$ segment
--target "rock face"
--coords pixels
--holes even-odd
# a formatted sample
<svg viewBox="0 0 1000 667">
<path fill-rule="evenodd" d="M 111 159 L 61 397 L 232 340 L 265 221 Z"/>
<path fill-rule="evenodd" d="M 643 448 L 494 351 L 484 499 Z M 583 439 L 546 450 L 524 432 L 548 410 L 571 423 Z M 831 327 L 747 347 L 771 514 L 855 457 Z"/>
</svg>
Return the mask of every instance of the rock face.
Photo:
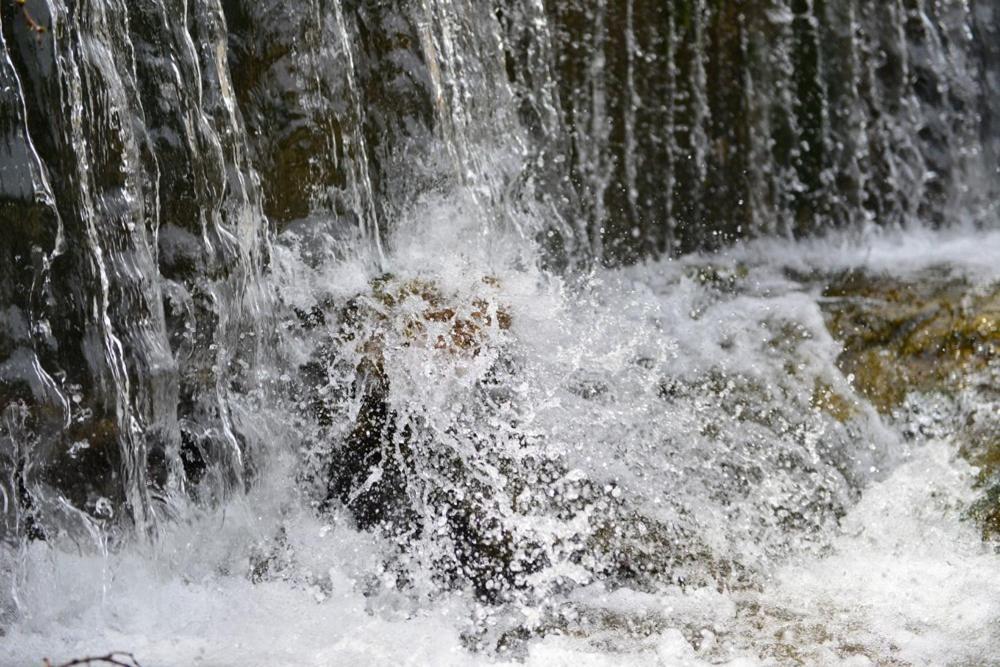
<svg viewBox="0 0 1000 667">
<path fill-rule="evenodd" d="M 0 429 L 0 442 L 23 463 L 18 474 L 28 495 L 55 499 L 61 495 L 91 515 L 106 518 L 109 505 L 116 517 L 148 528 L 156 518 L 153 497 L 185 485 L 178 452 L 197 441 L 208 461 L 225 467 L 233 482 L 243 473 L 233 461 L 240 437 L 229 415 L 228 388 L 236 358 L 252 366 L 254 318 L 261 299 L 254 285 L 266 257 L 266 236 L 255 179 L 247 158 L 226 60 L 225 21 L 216 3 L 56 3 L 29 3 L 33 18 L 48 29 L 40 35 L 27 30 L 14 3 L 3 7 L 3 146 L 0 203 L 11 226 L 0 241 L 0 306 L 4 311 L 1 411 L 19 427 Z M 21 429 L 37 438 L 33 446 L 16 433 Z"/>
<path fill-rule="evenodd" d="M 809 235 L 821 227 L 918 222 L 945 223 L 967 205 L 988 220 L 990 201 L 995 198 L 996 82 L 1000 69 L 996 47 L 1000 13 L 992 2 L 974 2 L 947 8 L 906 1 L 900 4 L 791 0 L 767 2 L 624 0 L 553 0 L 543 3 L 553 35 L 547 51 L 529 40 L 527 52 L 550 57 L 558 90 L 557 102 L 567 129 L 572 180 L 581 202 L 585 240 L 608 263 L 622 263 L 647 254 L 715 246 L 732 238 L 758 234 Z"/>
<path fill-rule="evenodd" d="M 1000 533 L 1000 393 L 997 389 L 1000 376 L 1000 285 L 979 285 L 941 269 L 903 278 L 860 272 L 848 272 L 832 280 L 824 291 L 824 307 L 830 332 L 845 345 L 837 364 L 856 386 L 880 411 L 903 422 L 912 436 L 949 436 L 958 440 L 964 458 L 979 468 L 979 483 L 984 492 L 982 500 L 970 511 L 981 523 L 985 537 Z M 921 396 L 934 400 L 930 407 L 921 407 Z"/>
<path fill-rule="evenodd" d="M 419 13 L 412 7 L 391 8 L 385 3 L 328 2 L 321 0 L 292 4 L 278 1 L 226 0 L 223 5 L 228 26 L 229 58 L 237 104 L 246 124 L 250 150 L 259 173 L 268 175 L 262 182 L 264 211 L 279 228 L 324 212 L 349 217 L 367 233 L 378 234 L 379 221 L 394 211 L 392 200 L 402 184 L 392 182 L 388 160 L 402 160 L 412 145 L 426 145 L 432 137 L 434 122 L 431 82 L 420 46 Z"/>
</svg>

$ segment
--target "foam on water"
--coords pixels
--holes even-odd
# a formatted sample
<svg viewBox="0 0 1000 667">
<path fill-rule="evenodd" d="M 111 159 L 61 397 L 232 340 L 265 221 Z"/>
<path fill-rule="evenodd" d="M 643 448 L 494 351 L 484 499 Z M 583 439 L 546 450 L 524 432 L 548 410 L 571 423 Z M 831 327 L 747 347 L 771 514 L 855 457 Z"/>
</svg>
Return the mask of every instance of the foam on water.
<svg viewBox="0 0 1000 667">
<path fill-rule="evenodd" d="M 779 567 L 764 590 L 750 594 L 728 594 L 706 589 L 664 591 L 657 595 L 593 590 L 579 596 L 579 602 L 625 612 L 661 615 L 676 624 L 614 655 L 599 650 L 600 641 L 553 636 L 530 645 L 527 665 L 633 665 L 773 664 L 783 651 L 793 651 L 809 664 L 875 664 L 874 657 L 890 656 L 913 665 L 989 664 L 1000 648 L 996 628 L 1000 613 L 1000 587 L 995 576 L 1000 560 L 959 517 L 962 505 L 969 500 L 970 470 L 952 457 L 946 442 L 927 446 L 885 480 L 873 486 L 848 516 L 828 555 Z M 222 519 L 214 516 L 203 528 L 215 536 L 210 541 L 195 533 L 173 535 L 173 558 L 123 554 L 108 559 L 49 553 L 28 553 L 30 586 L 23 592 L 28 613 L 4 640 L 4 665 L 40 664 L 42 656 L 58 659 L 121 648 L 134 652 L 144 664 L 262 665 L 393 664 L 479 665 L 488 659 L 468 653 L 459 639 L 469 611 L 467 601 L 455 600 L 414 610 L 374 611 L 355 585 L 372 545 L 345 528 L 329 530 L 304 517 L 293 528 L 296 540 L 323 555 L 332 585 L 322 592 L 283 582 L 252 584 L 237 572 L 225 573 L 238 557 L 203 553 L 207 545 L 217 549 Z M 690 644 L 689 625 L 702 625 L 700 651 Z"/>
<path fill-rule="evenodd" d="M 961 225 L 954 228 L 939 230 L 917 227 L 905 230 L 877 228 L 861 233 L 833 233 L 824 238 L 807 239 L 795 242 L 777 239 L 761 239 L 747 243 L 725 253 L 734 260 L 755 263 L 777 262 L 784 266 L 802 270 L 818 268 L 830 271 L 864 268 L 903 277 L 930 267 L 947 267 L 986 283 L 1000 278 L 1000 230 L 990 229 L 981 230 Z"/>
<path fill-rule="evenodd" d="M 450 294 L 475 295 L 484 274 L 496 276 L 513 325 L 495 340 L 517 360 L 516 381 L 508 388 L 522 431 L 538 439 L 567 467 L 566 481 L 583 479 L 672 533 L 634 556 L 667 561 L 675 576 L 614 581 L 559 561 L 537 586 L 553 593 L 545 603 L 488 607 L 464 591 L 397 590 L 384 562 L 392 547 L 381 537 L 355 529 L 342 511 L 318 517 L 295 482 L 295 443 L 288 442 L 250 493 L 214 510 L 185 510 L 153 546 L 134 545 L 107 555 L 34 543 L 18 555 L 20 616 L 0 639 L 0 665 L 24 665 L 116 650 L 132 651 L 143 665 L 503 664 L 514 659 L 531 665 L 882 664 L 990 664 L 1000 652 L 1000 557 L 961 516 L 971 500 L 972 471 L 949 441 L 908 444 L 856 395 L 834 366 L 838 348 L 826 331 L 813 288 L 794 282 L 783 268 L 834 270 L 864 265 L 896 273 L 942 264 L 984 280 L 996 280 L 996 232 L 957 236 L 918 232 L 867 239 L 864 253 L 846 238 L 794 243 L 758 242 L 715 256 L 693 256 L 618 271 L 600 270 L 573 286 L 532 266 L 518 244 L 459 225 L 423 225 L 420 221 L 465 216 L 460 204 L 432 202 L 400 230 L 382 267 L 364 259 L 343 259 L 318 272 L 303 265 L 290 242 L 276 251 L 276 277 L 285 302 L 306 307 L 321 293 L 337 301 L 358 293 L 382 270 L 431 280 Z M 400 349 L 387 352 L 395 382 L 429 414 L 466 400 L 485 368 L 435 367 L 429 350 Z M 816 380 L 852 398 L 856 418 L 846 427 L 809 404 Z M 470 652 L 468 639 L 519 624 L 533 632 L 514 653 Z M 526 534 L 569 540 L 565 521 L 537 514 L 513 519 Z M 282 414 L 265 414 L 279 439 L 295 436 L 281 430 Z M 791 455 L 808 463 L 808 475 L 783 467 Z M 777 331 L 798 331 L 788 349 L 777 343 Z M 262 554 L 269 559 L 269 576 L 253 576 Z M 309 358 L 308 344 L 288 354 L 299 361 Z M 745 574 L 713 579 L 718 568 Z"/>
<path fill-rule="evenodd" d="M 931 442 L 915 451 L 912 459 L 898 468 L 889 478 L 870 487 L 845 520 L 828 556 L 818 560 L 784 566 L 776 571 L 769 599 L 790 611 L 800 628 L 788 627 L 789 641 L 812 626 L 829 634 L 830 642 L 875 647 L 908 664 L 991 664 L 1000 654 L 1000 584 L 995 576 L 1000 559 L 990 545 L 983 543 L 975 527 L 961 518 L 962 509 L 972 502 L 972 470 L 958 459 L 950 442 Z"/>
</svg>

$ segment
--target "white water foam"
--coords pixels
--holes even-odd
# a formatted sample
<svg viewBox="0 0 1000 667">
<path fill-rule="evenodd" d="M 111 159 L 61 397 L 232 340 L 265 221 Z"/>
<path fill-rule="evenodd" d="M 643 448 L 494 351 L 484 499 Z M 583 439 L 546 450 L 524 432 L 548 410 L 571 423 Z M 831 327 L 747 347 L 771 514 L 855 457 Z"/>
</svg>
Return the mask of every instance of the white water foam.
<svg viewBox="0 0 1000 667">
<path fill-rule="evenodd" d="M 667 582 L 653 590 L 608 587 L 599 581 L 585 581 L 561 603 L 575 619 L 601 617 L 603 622 L 575 622 L 528 641 L 519 659 L 530 665 L 727 665 L 806 664 L 833 665 L 991 665 L 1000 651 L 1000 557 L 962 516 L 972 498 L 972 472 L 946 440 L 915 447 L 904 444 L 862 404 L 865 426 L 852 436 L 873 439 L 851 451 L 866 488 L 838 525 L 823 520 L 821 537 L 807 540 L 782 536 L 777 524 L 761 531 L 753 523 L 770 521 L 751 497 L 728 514 L 707 499 L 717 458 L 659 460 L 670 437 L 691 436 L 674 444 L 682 454 L 707 443 L 694 435 L 704 422 L 733 420 L 718 402 L 698 399 L 669 408 L 653 401 L 657 373 L 695 376 L 713 362 L 734 378 L 746 373 L 779 384 L 782 364 L 767 356 L 769 337 L 761 322 L 790 320 L 809 334 L 791 356 L 803 375 L 829 373 L 838 348 L 825 332 L 814 294 L 781 276 L 782 266 L 833 269 L 857 266 L 857 249 L 842 241 L 750 244 L 717 257 L 696 256 L 614 272 L 600 271 L 580 290 L 530 268 L 501 241 L 469 242 L 457 254 L 451 232 L 433 242 L 396 244 L 409 250 L 390 257 L 390 271 L 428 276 L 460 294 L 487 273 L 499 276 L 515 322 L 512 331 L 529 380 L 538 384 L 519 393 L 532 404 L 531 423 L 594 478 L 617 480 L 629 501 L 666 520 L 670 495 L 682 495 L 704 542 L 719 553 L 731 548 L 759 569 L 754 585 L 743 589 Z M 505 664 L 513 658 L 467 651 L 463 636 L 492 612 L 463 593 L 414 598 L 379 585 L 382 542 L 350 527 L 344 517 L 317 518 L 289 487 L 290 472 L 276 464 L 264 484 L 218 511 L 198 514 L 167 528 L 155 551 L 135 546 L 108 556 L 60 551 L 38 542 L 17 556 L 23 567 L 20 616 L 0 639 L 0 665 L 13 667 L 127 649 L 144 665 L 448 665 Z M 922 233 L 871 240 L 865 265 L 896 272 L 940 264 L 993 280 L 986 257 L 1000 238 L 991 233 L 964 238 Z M 689 277 L 686 266 L 750 262 L 739 293 L 723 296 Z M 290 556 L 286 575 L 252 583 L 253 554 L 271 543 L 281 530 Z M 343 295 L 365 289 L 365 265 L 344 263 L 309 287 Z M 585 400 L 559 388 L 580 381 L 606 385 L 612 397 Z M 804 423 L 804 440 L 830 438 L 821 421 Z M 775 475 L 773 494 L 788 493 L 792 481 Z M 303 285 L 291 264 L 285 267 L 300 291 Z M 532 609 L 509 612 L 530 619 Z"/>
</svg>

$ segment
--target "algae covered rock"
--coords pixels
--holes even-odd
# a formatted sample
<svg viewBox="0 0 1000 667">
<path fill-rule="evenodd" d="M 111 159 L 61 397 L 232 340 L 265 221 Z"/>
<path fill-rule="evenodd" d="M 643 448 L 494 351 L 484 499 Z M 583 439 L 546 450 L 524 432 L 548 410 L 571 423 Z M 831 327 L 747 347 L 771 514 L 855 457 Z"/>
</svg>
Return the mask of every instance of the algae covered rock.
<svg viewBox="0 0 1000 667">
<path fill-rule="evenodd" d="M 857 387 L 880 411 L 887 412 L 901 403 L 906 393 L 946 389 L 959 390 L 974 373 L 994 363 L 1000 355 L 1000 286 L 977 288 L 964 279 L 933 271 L 906 280 L 857 272 L 848 272 L 833 280 L 823 293 L 827 324 L 832 334 L 845 345 L 838 362 L 843 373 L 853 377 Z"/>
</svg>

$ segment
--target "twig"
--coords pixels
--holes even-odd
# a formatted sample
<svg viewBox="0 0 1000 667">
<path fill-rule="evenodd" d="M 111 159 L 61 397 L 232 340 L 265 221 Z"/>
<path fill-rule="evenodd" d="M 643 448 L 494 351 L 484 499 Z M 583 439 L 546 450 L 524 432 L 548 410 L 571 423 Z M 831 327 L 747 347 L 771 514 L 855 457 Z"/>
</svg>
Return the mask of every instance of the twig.
<svg viewBox="0 0 1000 667">
<path fill-rule="evenodd" d="M 20 6 L 22 15 L 26 23 L 31 30 L 40 35 L 47 32 L 47 28 L 36 21 L 31 15 L 27 8 L 26 4 L 27 0 L 14 0 Z"/>
<path fill-rule="evenodd" d="M 132 653 L 122 652 L 111 652 L 106 655 L 74 659 L 54 666 L 48 658 L 44 658 L 44 667 L 74 667 L 84 665 L 101 664 L 112 665 L 118 667 L 141 667 Z M 128 662 L 121 661 L 127 659 Z"/>
</svg>

